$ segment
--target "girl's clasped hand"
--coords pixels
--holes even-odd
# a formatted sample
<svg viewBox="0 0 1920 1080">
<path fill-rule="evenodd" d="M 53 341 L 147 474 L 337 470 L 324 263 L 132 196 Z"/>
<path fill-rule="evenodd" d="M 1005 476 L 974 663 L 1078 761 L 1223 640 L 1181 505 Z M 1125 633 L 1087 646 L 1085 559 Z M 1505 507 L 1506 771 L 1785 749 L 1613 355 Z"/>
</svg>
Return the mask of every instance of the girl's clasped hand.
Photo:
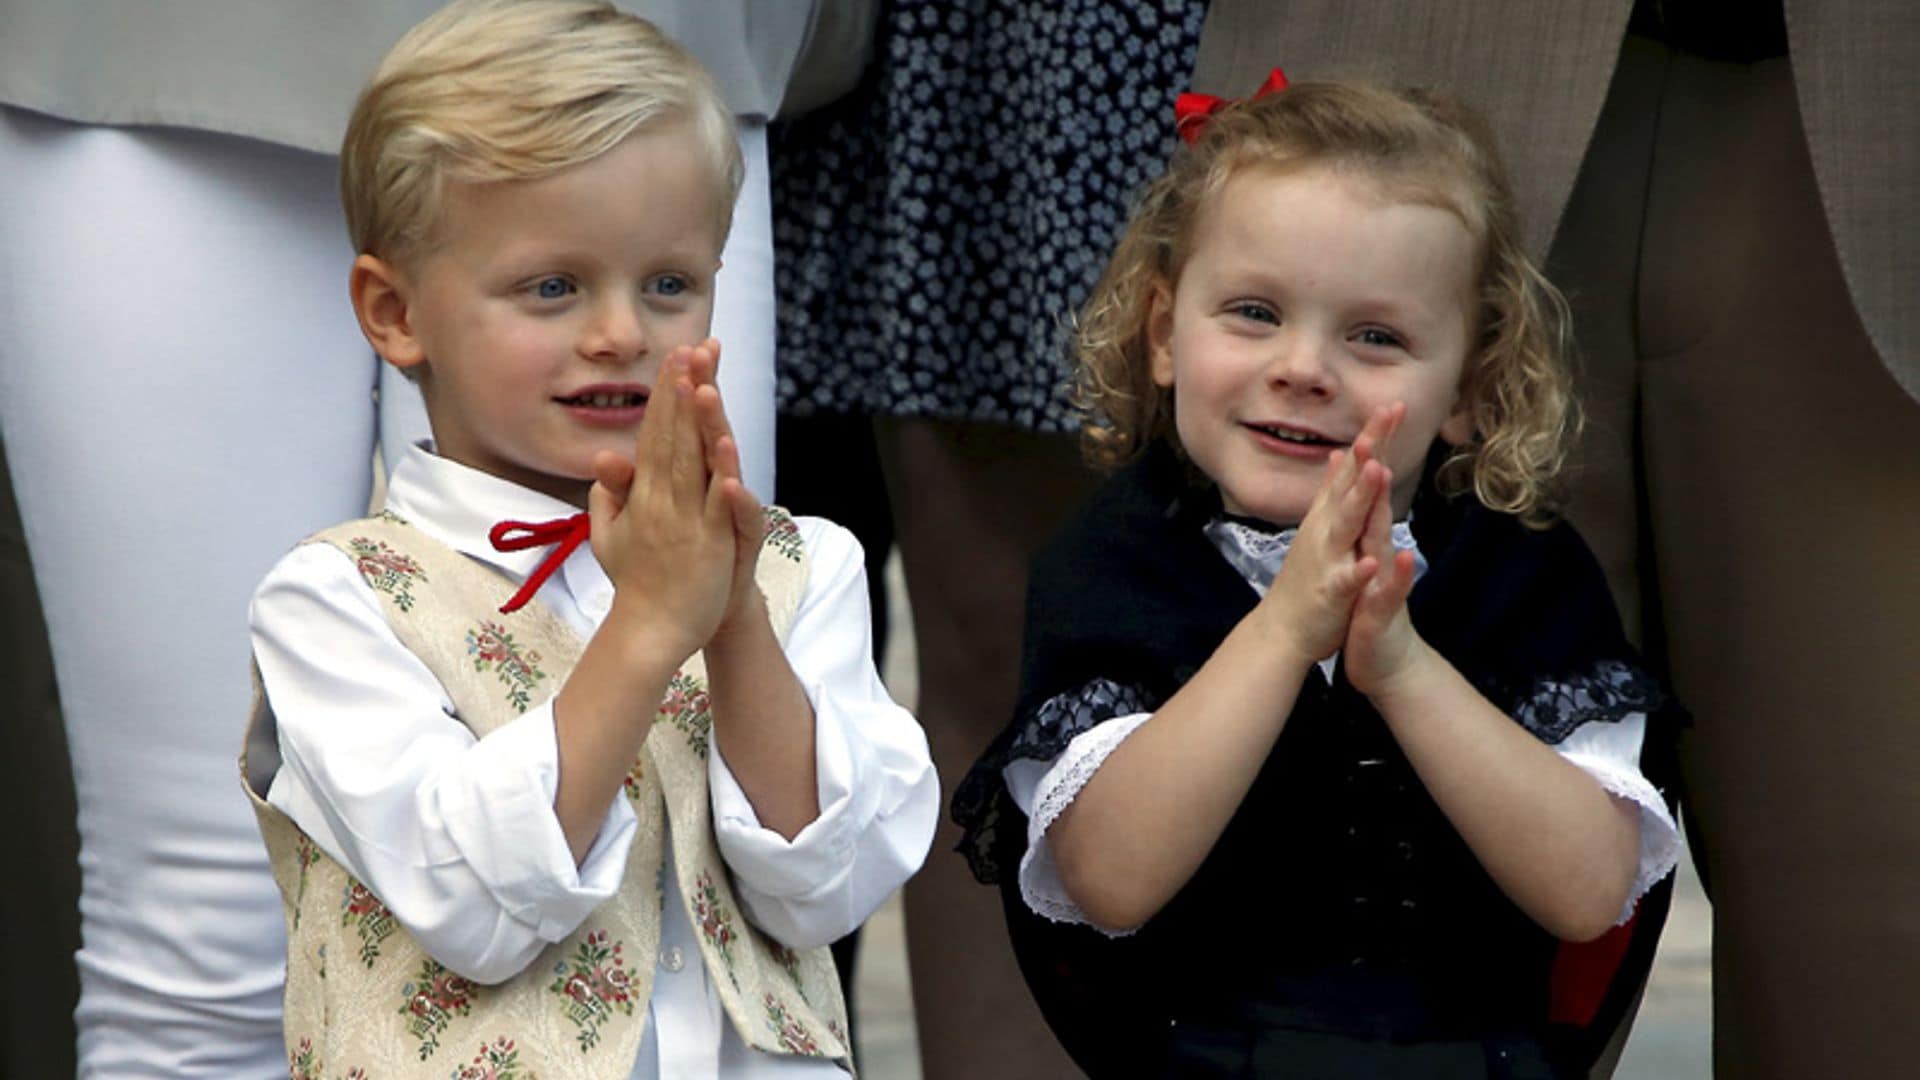
<svg viewBox="0 0 1920 1080">
<path fill-rule="evenodd" d="M 1393 472 L 1380 457 L 1407 414 L 1405 404 L 1377 407 L 1349 449 L 1330 452 L 1326 474 L 1260 609 L 1271 614 L 1270 630 L 1304 666 L 1341 651 L 1351 683 L 1366 695 L 1404 671 L 1418 656 L 1421 643 L 1406 610 L 1415 570 L 1411 551 L 1396 552 L 1391 544 Z"/>
</svg>

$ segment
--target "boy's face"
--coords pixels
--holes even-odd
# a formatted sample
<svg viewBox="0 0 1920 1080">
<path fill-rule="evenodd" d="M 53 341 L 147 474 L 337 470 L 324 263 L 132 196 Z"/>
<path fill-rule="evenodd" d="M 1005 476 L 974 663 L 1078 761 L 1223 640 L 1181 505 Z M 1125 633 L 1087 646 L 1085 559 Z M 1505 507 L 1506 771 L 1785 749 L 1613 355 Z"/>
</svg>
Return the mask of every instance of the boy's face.
<svg viewBox="0 0 1920 1080">
<path fill-rule="evenodd" d="M 1148 331 L 1156 383 L 1174 389 L 1175 424 L 1182 447 L 1218 485 L 1226 509 L 1283 525 L 1300 523 L 1323 480 L 1331 450 L 1350 446 L 1377 407 L 1406 404 L 1406 418 L 1380 457 L 1393 471 L 1393 508 L 1403 516 L 1411 503 L 1426 453 L 1436 437 L 1457 444 L 1471 435 L 1471 423 L 1458 398 L 1473 339 L 1475 240 L 1457 217 L 1438 207 L 1383 198 L 1369 183 L 1319 168 L 1294 171 L 1245 170 L 1229 179 L 1196 221 L 1190 256 L 1170 294 L 1158 295 Z"/>
<path fill-rule="evenodd" d="M 675 347 L 707 338 L 722 243 L 719 183 L 697 139 L 683 125 L 663 125 L 636 132 L 598 158 L 534 180 L 448 184 L 440 244 L 403 274 L 407 288 L 406 316 L 418 356 L 402 367 L 416 364 L 438 451 L 442 456 L 583 506 L 596 452 L 607 449 L 630 459 L 648 395 L 663 358 Z"/>
</svg>

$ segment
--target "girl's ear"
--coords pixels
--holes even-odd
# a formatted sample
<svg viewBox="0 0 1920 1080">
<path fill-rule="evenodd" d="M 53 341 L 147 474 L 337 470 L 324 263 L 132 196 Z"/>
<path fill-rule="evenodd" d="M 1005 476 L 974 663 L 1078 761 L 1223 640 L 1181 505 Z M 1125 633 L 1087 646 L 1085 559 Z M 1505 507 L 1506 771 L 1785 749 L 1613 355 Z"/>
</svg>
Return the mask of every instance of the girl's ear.
<svg viewBox="0 0 1920 1080">
<path fill-rule="evenodd" d="M 1171 349 L 1173 326 L 1173 289 L 1165 279 L 1156 277 L 1147 298 L 1148 310 L 1146 325 L 1147 340 L 1153 383 L 1163 388 L 1171 388 L 1174 383 L 1174 364 Z"/>
<path fill-rule="evenodd" d="M 350 272 L 349 287 L 351 301 L 363 334 L 378 354 L 389 363 L 403 370 L 422 364 L 426 359 L 424 347 L 415 335 L 410 318 L 411 285 L 399 267 L 371 255 L 363 254 L 357 257 Z"/>
</svg>

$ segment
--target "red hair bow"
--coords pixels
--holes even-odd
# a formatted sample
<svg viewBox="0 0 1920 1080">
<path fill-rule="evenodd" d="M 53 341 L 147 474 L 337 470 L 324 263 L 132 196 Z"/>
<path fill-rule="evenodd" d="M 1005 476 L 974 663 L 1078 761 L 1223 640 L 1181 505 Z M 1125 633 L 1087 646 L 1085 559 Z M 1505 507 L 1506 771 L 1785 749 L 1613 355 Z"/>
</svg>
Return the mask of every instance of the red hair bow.
<svg viewBox="0 0 1920 1080">
<path fill-rule="evenodd" d="M 1196 141 L 1209 118 L 1220 109 L 1239 100 L 1185 91 L 1178 96 L 1175 106 L 1177 132 L 1188 145 Z M 1282 70 L 1276 66 L 1251 97 L 1258 98 L 1286 88 L 1288 82 Z"/>
</svg>

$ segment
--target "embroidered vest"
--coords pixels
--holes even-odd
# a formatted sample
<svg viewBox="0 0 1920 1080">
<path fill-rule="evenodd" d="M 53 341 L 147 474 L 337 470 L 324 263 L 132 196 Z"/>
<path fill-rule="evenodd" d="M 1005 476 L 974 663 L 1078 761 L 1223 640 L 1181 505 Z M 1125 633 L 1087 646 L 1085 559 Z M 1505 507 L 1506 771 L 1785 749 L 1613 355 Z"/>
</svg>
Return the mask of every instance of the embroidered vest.
<svg viewBox="0 0 1920 1080">
<path fill-rule="evenodd" d="M 521 973 L 497 985 L 478 985 L 450 971 L 427 955 L 376 896 L 261 796 L 270 777 L 250 777 L 244 752 L 240 764 L 285 904 L 289 943 L 284 1028 L 292 1078 L 562 1080 L 628 1077 L 642 1038 L 660 938 L 666 860 L 671 857 L 683 904 L 725 1012 L 745 1043 L 766 1052 L 830 1057 L 850 1069 L 845 1008 L 828 949 L 788 950 L 745 919 L 713 836 L 707 760 L 711 720 L 702 657 L 696 653 L 674 676 L 624 788 L 639 820 L 620 889 L 566 939 L 543 950 Z M 584 643 L 538 599 L 510 615 L 496 610 L 511 586 L 495 571 L 449 548 L 390 513 L 328 529 L 310 539 L 345 551 L 378 596 L 395 634 L 441 680 L 461 722 L 482 737 L 558 690 L 576 661 Z M 776 634 L 784 640 L 805 585 L 808 559 L 795 524 L 784 512 L 769 508 L 767 536 L 756 571 Z M 272 739 L 271 716 L 257 672 L 248 747 Z"/>
</svg>

